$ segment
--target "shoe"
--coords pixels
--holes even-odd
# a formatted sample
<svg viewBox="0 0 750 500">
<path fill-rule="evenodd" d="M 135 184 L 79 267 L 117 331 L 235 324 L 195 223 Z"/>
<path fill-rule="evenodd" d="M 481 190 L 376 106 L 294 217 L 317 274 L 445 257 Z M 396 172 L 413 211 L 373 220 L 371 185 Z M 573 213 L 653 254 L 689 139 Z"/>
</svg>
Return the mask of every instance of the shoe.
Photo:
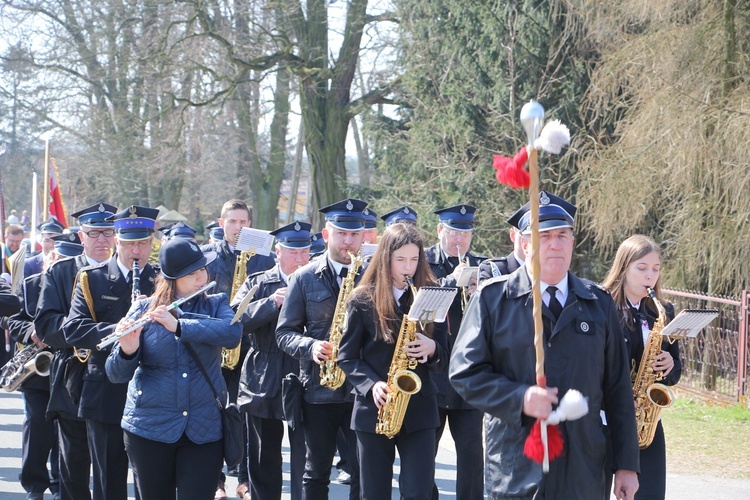
<svg viewBox="0 0 750 500">
<path fill-rule="evenodd" d="M 251 500 L 251 495 L 249 487 L 249 483 L 242 483 L 237 486 L 236 491 L 238 498 L 242 499 L 243 500 Z"/>
<path fill-rule="evenodd" d="M 225 489 L 225 484 L 222 482 L 219 484 L 215 494 L 214 500 L 227 500 L 228 498 Z"/>
<path fill-rule="evenodd" d="M 350 485 L 351 481 L 351 475 L 347 472 L 344 470 L 340 470 L 336 482 L 339 484 L 346 485 Z"/>
</svg>

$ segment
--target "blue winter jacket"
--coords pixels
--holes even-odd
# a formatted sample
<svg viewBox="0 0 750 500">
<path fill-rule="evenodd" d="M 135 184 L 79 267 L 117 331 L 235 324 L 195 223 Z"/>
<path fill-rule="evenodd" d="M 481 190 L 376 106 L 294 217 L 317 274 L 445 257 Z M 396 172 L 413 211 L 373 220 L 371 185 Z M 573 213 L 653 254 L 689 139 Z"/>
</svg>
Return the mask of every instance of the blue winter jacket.
<svg viewBox="0 0 750 500">
<path fill-rule="evenodd" d="M 106 362 L 106 374 L 113 383 L 129 382 L 127 399 L 122 420 L 122 429 L 144 438 L 165 443 L 174 443 L 185 433 L 192 442 L 199 444 L 217 441 L 222 437 L 221 416 L 211 388 L 184 344 L 190 343 L 220 394 L 222 404 L 226 404 L 227 392 L 220 368 L 222 347 L 231 348 L 239 343 L 242 332 L 242 323 L 230 324 L 234 314 L 225 293 L 201 296 L 181 305 L 180 332 L 179 338 L 158 323 L 150 322 L 143 328 L 139 350 L 130 359 L 121 351 L 119 343 L 115 344 Z M 137 319 L 149 308 L 149 298 L 133 303 L 126 319 Z"/>
</svg>

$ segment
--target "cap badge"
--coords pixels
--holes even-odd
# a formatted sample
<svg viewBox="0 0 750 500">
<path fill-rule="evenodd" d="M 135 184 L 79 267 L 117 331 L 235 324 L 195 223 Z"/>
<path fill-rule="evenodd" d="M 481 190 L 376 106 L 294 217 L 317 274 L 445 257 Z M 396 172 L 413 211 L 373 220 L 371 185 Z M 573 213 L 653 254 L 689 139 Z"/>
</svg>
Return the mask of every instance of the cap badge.
<svg viewBox="0 0 750 500">
<path fill-rule="evenodd" d="M 312 235 L 311 238 L 312 241 L 317 241 L 318 239 L 317 235 Z"/>
<path fill-rule="evenodd" d="M 191 241 L 189 241 L 189 244 L 192 250 L 199 253 L 200 249 L 196 244 Z"/>
<path fill-rule="evenodd" d="M 347 200 L 346 208 L 348 211 L 352 211 L 354 207 L 351 201 L 352 200 Z"/>
<path fill-rule="evenodd" d="M 363 213 L 365 216 L 369 215 L 369 211 L 366 207 L 363 211 Z"/>
<path fill-rule="evenodd" d="M 130 212 L 129 218 L 133 219 L 136 218 L 137 218 L 137 209 L 135 206 L 131 206 L 129 209 L 129 214 Z"/>
<path fill-rule="evenodd" d="M 106 210 L 103 204 L 101 202 L 98 208 L 98 211 L 101 212 L 105 212 Z"/>
<path fill-rule="evenodd" d="M 465 206 L 462 206 L 460 210 L 460 214 L 462 215 L 466 215 L 467 212 Z"/>
<path fill-rule="evenodd" d="M 545 191 L 541 191 L 539 197 L 539 202 L 543 205 L 547 205 L 549 204 L 551 200 L 550 199 Z"/>
<path fill-rule="evenodd" d="M 405 214 L 409 214 L 410 212 L 409 208 L 407 207 L 406 206 L 403 210 L 404 215 Z"/>
<path fill-rule="evenodd" d="M 73 242 L 74 240 L 75 242 L 75 234 L 71 233 L 70 233 L 68 237 L 69 241 Z"/>
<path fill-rule="evenodd" d="M 296 231 L 300 231 L 301 229 L 301 224 L 300 226 L 299 222 L 296 222 L 294 226 L 294 230 Z"/>
</svg>

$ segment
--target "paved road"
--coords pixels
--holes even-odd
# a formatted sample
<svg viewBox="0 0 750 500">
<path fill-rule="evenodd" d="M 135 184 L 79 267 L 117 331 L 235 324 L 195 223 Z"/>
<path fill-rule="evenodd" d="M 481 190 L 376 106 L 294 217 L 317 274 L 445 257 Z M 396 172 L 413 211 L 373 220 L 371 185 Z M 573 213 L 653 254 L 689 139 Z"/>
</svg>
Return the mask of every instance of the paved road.
<svg viewBox="0 0 750 500">
<path fill-rule="evenodd" d="M 23 416 L 21 393 L 7 393 L 0 390 L 0 500 L 21 500 L 26 497 L 18 480 L 21 457 L 21 428 Z M 696 500 L 700 499 L 721 500 L 750 500 L 750 480 L 734 480 L 711 477 L 668 474 L 667 481 L 667 500 Z M 455 498 L 455 466 L 456 460 L 454 444 L 449 432 L 445 432 L 441 441 L 436 466 L 436 477 L 442 498 Z M 330 499 L 335 500 L 344 500 L 348 498 L 348 487 L 332 483 Z M 230 498 L 237 498 L 234 494 L 237 483 L 236 477 L 227 477 L 227 491 Z M 282 498 L 286 500 L 290 499 L 288 467 L 284 469 L 284 492 Z M 397 483 L 394 479 L 393 499 L 398 499 Z M 288 447 L 284 447 L 285 463 L 288 463 Z M 52 494 L 46 493 L 44 499 L 52 499 Z M 398 458 L 394 472 L 398 475 Z M 131 479 L 131 494 L 130 498 L 134 498 Z M 335 479 L 335 472 L 331 479 Z"/>
</svg>

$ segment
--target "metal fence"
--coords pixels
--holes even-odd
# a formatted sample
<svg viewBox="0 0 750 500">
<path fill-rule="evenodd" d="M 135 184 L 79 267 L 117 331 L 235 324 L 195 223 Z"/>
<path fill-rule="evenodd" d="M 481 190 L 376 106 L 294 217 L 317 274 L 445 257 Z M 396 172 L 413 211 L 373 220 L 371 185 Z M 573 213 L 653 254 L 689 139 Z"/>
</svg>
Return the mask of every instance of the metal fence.
<svg viewBox="0 0 750 500">
<path fill-rule="evenodd" d="M 719 316 L 694 339 L 680 339 L 680 352 L 682 364 L 682 376 L 678 387 L 696 393 L 702 397 L 724 403 L 740 403 L 746 407 L 748 391 L 747 376 L 750 366 L 750 362 L 748 358 L 749 290 L 742 291 L 741 298 L 717 296 L 671 289 L 663 289 L 666 298 L 673 303 L 677 312 L 687 308 L 694 309 L 710 308 L 719 310 Z"/>
</svg>

